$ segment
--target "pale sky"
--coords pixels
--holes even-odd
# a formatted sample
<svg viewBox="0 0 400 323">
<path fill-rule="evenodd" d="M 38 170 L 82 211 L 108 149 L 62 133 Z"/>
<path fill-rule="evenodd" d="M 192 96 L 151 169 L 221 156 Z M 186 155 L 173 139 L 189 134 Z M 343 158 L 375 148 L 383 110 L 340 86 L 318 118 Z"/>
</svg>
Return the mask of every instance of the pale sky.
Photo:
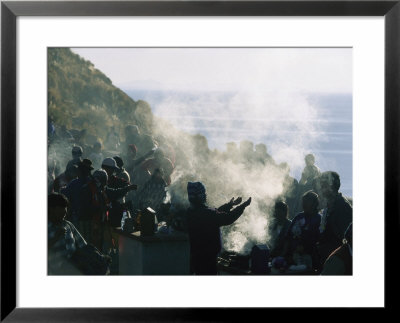
<svg viewBox="0 0 400 323">
<path fill-rule="evenodd" d="M 352 93 L 352 48 L 346 48 L 72 48 L 73 51 L 91 62 L 111 79 L 114 85 L 124 90 L 146 89 L 151 90 L 174 90 L 207 91 L 211 90 L 224 91 L 258 90 L 269 91 L 279 90 L 288 91 L 336 93 Z"/>
</svg>

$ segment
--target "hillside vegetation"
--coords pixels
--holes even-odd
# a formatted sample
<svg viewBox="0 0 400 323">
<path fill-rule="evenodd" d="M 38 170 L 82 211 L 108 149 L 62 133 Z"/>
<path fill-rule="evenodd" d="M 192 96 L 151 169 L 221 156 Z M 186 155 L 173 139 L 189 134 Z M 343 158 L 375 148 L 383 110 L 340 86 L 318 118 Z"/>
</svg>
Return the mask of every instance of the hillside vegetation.
<svg viewBox="0 0 400 323">
<path fill-rule="evenodd" d="M 48 48 L 48 103 L 49 115 L 57 126 L 65 126 L 69 129 L 86 129 L 88 134 L 104 139 L 111 125 L 118 129 L 122 129 L 128 123 L 136 124 L 145 132 L 149 132 L 152 126 L 153 116 L 149 104 L 141 100 L 135 101 L 118 88 L 113 85 L 111 80 L 94 66 L 91 62 L 84 59 L 67 48 Z"/>
</svg>

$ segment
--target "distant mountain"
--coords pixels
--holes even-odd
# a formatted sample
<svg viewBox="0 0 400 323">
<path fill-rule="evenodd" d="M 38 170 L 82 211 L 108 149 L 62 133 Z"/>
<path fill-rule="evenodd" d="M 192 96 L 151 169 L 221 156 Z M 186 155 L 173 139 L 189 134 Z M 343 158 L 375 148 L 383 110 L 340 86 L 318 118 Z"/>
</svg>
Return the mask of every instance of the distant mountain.
<svg viewBox="0 0 400 323">
<path fill-rule="evenodd" d="M 98 136 L 100 138 L 105 138 L 110 126 L 116 126 L 116 129 L 121 129 L 128 123 L 136 124 L 145 132 L 149 132 L 152 127 L 153 117 L 149 104 L 141 100 L 135 101 L 125 93 L 113 85 L 110 79 L 92 64 L 73 52 L 68 48 L 48 48 L 48 111 L 57 126 L 65 126 L 69 129 L 86 129 L 89 134 Z"/>
</svg>

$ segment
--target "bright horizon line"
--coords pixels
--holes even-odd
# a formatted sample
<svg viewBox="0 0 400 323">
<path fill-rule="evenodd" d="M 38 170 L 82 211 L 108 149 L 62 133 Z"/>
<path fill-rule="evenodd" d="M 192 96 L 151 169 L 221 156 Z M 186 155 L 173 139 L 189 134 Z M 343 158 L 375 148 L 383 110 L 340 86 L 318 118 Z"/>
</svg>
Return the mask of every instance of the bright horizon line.
<svg viewBox="0 0 400 323">
<path fill-rule="evenodd" d="M 182 92 L 189 93 L 187 92 L 200 93 L 235 93 L 233 92 L 242 93 L 259 93 L 261 90 L 254 90 L 232 89 L 225 89 L 227 90 L 219 89 L 195 89 L 175 88 L 171 88 L 167 89 L 162 87 L 156 88 L 142 88 L 138 87 L 130 88 L 123 85 L 115 84 L 113 83 L 114 86 L 120 89 L 124 92 L 135 91 L 147 91 L 152 92 L 150 91 L 165 92 L 175 92 L 179 93 Z M 287 91 L 290 93 L 300 93 L 306 95 L 346 95 L 351 96 L 354 94 L 350 91 L 308 91 L 301 90 L 297 91 Z M 272 89 L 269 91 L 262 91 L 265 93 L 271 92 L 275 92 L 277 91 Z"/>
</svg>

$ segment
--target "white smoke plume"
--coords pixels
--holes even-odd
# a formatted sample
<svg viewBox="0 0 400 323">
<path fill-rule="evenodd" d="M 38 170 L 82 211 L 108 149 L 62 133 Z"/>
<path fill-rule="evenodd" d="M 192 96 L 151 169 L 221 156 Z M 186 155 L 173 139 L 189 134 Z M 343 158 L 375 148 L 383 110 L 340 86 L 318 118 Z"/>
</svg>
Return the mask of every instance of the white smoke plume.
<svg viewBox="0 0 400 323">
<path fill-rule="evenodd" d="M 268 240 L 267 227 L 275 200 L 284 194 L 286 189 L 284 183 L 287 171 L 278 164 L 286 161 L 292 170 L 301 170 L 304 166 L 304 156 L 313 148 L 318 130 L 318 118 L 317 111 L 308 101 L 306 96 L 299 93 L 265 92 L 246 92 L 233 94 L 215 93 L 199 93 L 190 97 L 177 93 L 167 97 L 152 110 L 162 119 L 155 122 L 155 136 L 162 136 L 177 149 L 177 160 L 170 190 L 173 199 L 187 205 L 187 196 L 186 187 L 187 181 L 200 181 L 205 184 L 207 191 L 207 201 L 210 206 L 217 207 L 227 202 L 233 197 L 242 196 L 244 200 L 251 196 L 252 202 L 243 215 L 231 226 L 223 228 L 224 249 L 247 254 L 254 243 L 264 243 Z M 265 144 L 276 163 L 259 163 L 253 145 L 261 143 Z M 237 150 L 227 151 L 224 145 L 229 142 L 236 142 Z M 248 140 L 248 147 L 240 142 Z"/>
</svg>

